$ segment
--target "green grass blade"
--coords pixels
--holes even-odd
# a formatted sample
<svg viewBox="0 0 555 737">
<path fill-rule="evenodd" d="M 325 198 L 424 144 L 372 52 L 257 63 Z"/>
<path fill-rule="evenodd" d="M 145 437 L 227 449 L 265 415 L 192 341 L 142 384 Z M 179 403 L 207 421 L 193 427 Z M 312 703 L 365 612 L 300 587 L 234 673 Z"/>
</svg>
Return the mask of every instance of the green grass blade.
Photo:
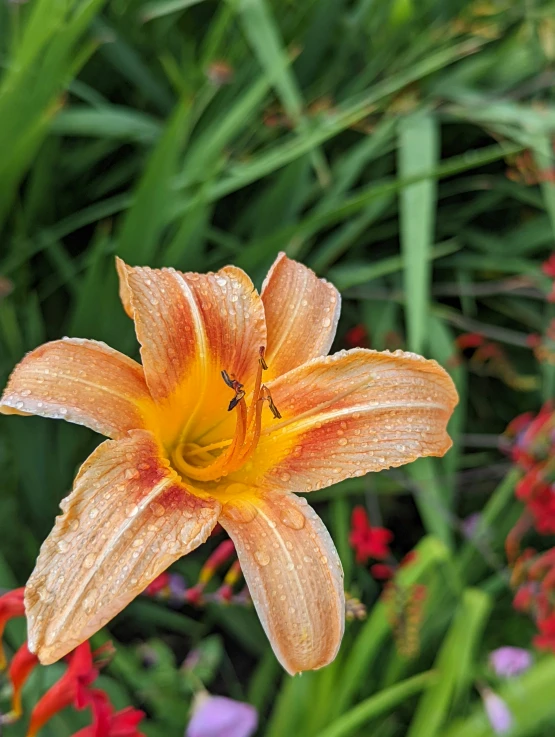
<svg viewBox="0 0 555 737">
<path fill-rule="evenodd" d="M 427 334 L 428 307 L 430 298 L 431 264 L 429 253 L 433 244 L 435 224 L 437 190 L 436 181 L 430 178 L 404 188 L 400 194 L 400 208 L 401 244 L 404 266 L 404 287 L 406 298 L 406 318 L 409 349 L 417 353 L 423 353 Z M 428 113 L 415 113 L 404 120 L 399 127 L 398 167 L 400 178 L 405 179 L 435 170 L 438 166 L 439 150 L 439 136 L 436 118 Z"/>
<path fill-rule="evenodd" d="M 445 722 L 450 709 L 460 695 L 461 691 L 470 685 L 472 676 L 472 660 L 474 651 L 480 640 L 491 606 L 490 597 L 483 592 L 476 589 L 467 589 L 464 594 L 454 622 L 445 638 L 435 663 L 435 668 L 439 676 L 438 680 L 429 687 L 421 698 L 406 737 L 435 737 Z"/>
</svg>

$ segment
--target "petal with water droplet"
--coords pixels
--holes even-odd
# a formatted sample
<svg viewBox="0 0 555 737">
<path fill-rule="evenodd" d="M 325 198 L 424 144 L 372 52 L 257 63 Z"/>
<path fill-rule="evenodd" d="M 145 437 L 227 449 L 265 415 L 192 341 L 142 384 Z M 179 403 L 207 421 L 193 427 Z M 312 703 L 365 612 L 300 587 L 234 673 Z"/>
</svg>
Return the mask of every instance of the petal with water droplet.
<svg viewBox="0 0 555 737">
<path fill-rule="evenodd" d="M 326 355 L 330 349 L 334 338 L 340 313 L 341 301 L 340 294 L 334 286 L 325 280 L 318 278 L 312 270 L 280 253 L 271 268 L 263 285 L 261 294 L 265 309 L 268 334 L 267 362 L 269 367 L 266 379 L 274 378 L 295 368 L 316 357 Z"/>
<path fill-rule="evenodd" d="M 262 498 L 250 497 L 249 502 L 256 506 L 258 513 L 248 522 L 238 520 L 230 511 L 231 503 L 224 508 L 220 521 L 234 542 L 244 575 L 260 619 L 277 657 L 285 669 L 291 674 L 323 667 L 335 658 L 343 635 L 345 610 L 342 567 L 332 540 L 320 519 L 307 505 L 305 500 L 290 494 L 268 494 Z"/>
<path fill-rule="evenodd" d="M 191 551 L 208 537 L 217 520 L 221 505 L 214 500 L 200 498 L 190 493 L 160 456 L 160 448 L 150 433 L 137 429 L 123 439 L 103 442 L 79 470 L 72 493 L 64 502 L 64 514 L 58 517 L 53 530 L 42 546 L 35 568 L 26 586 L 26 608 L 28 617 L 30 646 L 44 664 L 54 662 L 90 636 L 121 610 L 157 576 L 178 558 Z M 139 473 L 125 474 L 130 460 Z M 108 490 L 112 492 L 109 503 L 102 503 Z M 165 540 L 163 548 L 158 543 Z"/>
<path fill-rule="evenodd" d="M 74 338 L 66 338 L 42 345 L 31 352 L 15 367 L 0 402 L 0 414 L 32 414 L 65 420 L 86 426 L 104 435 L 114 438 L 125 434 L 128 430 L 145 428 L 152 410 L 153 404 L 148 391 L 141 365 L 101 342 Z"/>
<path fill-rule="evenodd" d="M 202 436 L 203 430 L 214 426 L 218 415 L 224 420 L 231 418 L 226 408 L 233 394 L 224 385 L 220 374 L 223 369 L 243 383 L 247 392 L 252 386 L 257 368 L 260 347 L 266 345 L 266 327 L 262 302 L 250 279 L 240 268 L 227 267 L 214 274 L 192 274 L 179 272 L 174 269 L 153 269 L 146 267 L 131 267 L 118 260 L 118 271 L 123 284 L 122 293 L 127 309 L 132 310 L 147 383 L 155 400 L 164 404 L 170 398 L 172 411 L 164 420 L 164 430 L 169 440 L 182 430 L 186 421 L 195 421 L 195 433 Z M 210 436 L 203 436 L 203 443 L 211 442 Z"/>
<path fill-rule="evenodd" d="M 448 373 L 435 362 L 409 353 L 354 349 L 311 361 L 268 384 L 273 398 L 282 415 L 281 421 L 267 419 L 249 469 L 243 469 L 229 479 L 256 487 L 304 492 L 328 486 L 349 477 L 361 476 L 368 472 L 399 466 L 424 456 L 443 456 L 452 444 L 445 428 L 459 397 Z M 295 452 L 302 445 L 302 453 Z"/>
</svg>

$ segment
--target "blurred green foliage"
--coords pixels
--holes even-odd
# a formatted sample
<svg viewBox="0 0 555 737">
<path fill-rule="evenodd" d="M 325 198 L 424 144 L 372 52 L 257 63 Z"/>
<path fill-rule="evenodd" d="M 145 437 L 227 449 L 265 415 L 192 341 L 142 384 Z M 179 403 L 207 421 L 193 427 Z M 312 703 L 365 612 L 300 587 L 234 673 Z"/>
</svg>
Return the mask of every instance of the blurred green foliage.
<svg viewBox="0 0 555 737">
<path fill-rule="evenodd" d="M 99 339 L 131 354 L 137 353 L 131 326 L 119 303 L 114 266 L 115 253 L 132 263 L 205 271 L 232 262 L 247 269 L 258 284 L 279 249 L 306 263 L 341 288 L 345 305 L 336 344 L 341 347 L 350 326 L 365 325 L 373 348 L 404 347 L 435 358 L 450 369 L 462 399 L 450 426 L 455 448 L 443 459 L 425 459 L 402 469 L 344 483 L 310 495 L 334 536 L 344 563 L 347 587 L 370 607 L 367 622 L 349 624 L 339 658 L 327 669 L 292 679 L 280 671 L 252 611 L 238 608 L 176 611 L 146 599 L 134 602 L 97 640 L 117 639 L 117 654 L 102 683 L 118 707 L 134 702 L 149 712 L 148 736 L 182 736 L 192 693 L 199 684 L 255 704 L 261 712 L 260 735 L 312 737 L 440 737 L 486 737 L 492 734 L 473 684 L 488 678 L 485 654 L 498 644 L 530 644 L 531 628 L 511 610 L 502 543 L 518 513 L 513 497 L 515 477 L 497 450 L 497 436 L 515 414 L 555 395 L 554 365 L 539 365 L 527 344 L 528 334 L 545 332 L 555 312 L 545 300 L 549 282 L 538 268 L 554 247 L 555 186 L 550 175 L 530 186 L 517 168 L 523 151 L 536 173 L 553 171 L 555 51 L 555 3 L 545 0 L 322 0 L 296 3 L 285 0 L 28 0 L 0 0 L 0 378 L 3 384 L 14 364 L 37 344 L 66 334 Z M 0 418 L 0 587 L 23 584 L 78 466 L 99 439 L 85 429 L 35 418 Z M 399 555 L 416 546 L 418 558 L 400 574 L 401 584 L 424 583 L 428 589 L 419 654 L 409 660 L 397 655 L 386 605 L 368 571 L 354 563 L 347 539 L 351 506 L 366 500 L 372 516 L 394 530 Z M 553 734 L 555 659 L 545 656 L 517 683 L 500 687 L 517 719 L 513 735 L 548 737 Z M 503 365 L 458 361 L 454 340 L 459 331 L 479 332 L 503 348 Z M 482 510 L 488 548 L 461 539 L 461 517 Z M 83 723 L 83 715 L 67 713 L 43 730 L 45 737 L 65 737 Z M 35 673 L 24 694 L 29 706 L 60 671 L 56 667 Z M 193 582 L 205 555 L 202 549 L 175 567 Z M 192 647 L 200 650 L 195 668 L 178 667 Z M 8 642 L 15 647 L 24 635 L 16 626 L 8 629 Z M 7 737 L 25 734 L 18 724 L 5 730 Z"/>
</svg>

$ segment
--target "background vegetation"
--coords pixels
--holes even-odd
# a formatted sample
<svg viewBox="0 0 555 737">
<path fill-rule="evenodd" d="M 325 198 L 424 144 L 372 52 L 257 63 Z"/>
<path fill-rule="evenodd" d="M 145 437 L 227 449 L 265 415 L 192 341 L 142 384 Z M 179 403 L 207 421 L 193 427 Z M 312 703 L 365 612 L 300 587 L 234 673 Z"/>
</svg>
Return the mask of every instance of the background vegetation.
<svg viewBox="0 0 555 737">
<path fill-rule="evenodd" d="M 304 262 L 340 288 L 345 301 L 336 346 L 350 346 L 353 326 L 363 326 L 373 349 L 404 347 L 438 359 L 453 374 L 462 400 L 450 427 L 455 446 L 445 459 L 426 459 L 399 470 L 348 481 L 310 496 L 335 538 L 345 568 L 347 589 L 368 607 L 367 620 L 350 622 L 338 660 L 325 670 L 291 679 L 280 670 L 251 608 L 213 604 L 201 609 L 137 599 L 98 639 L 115 641 L 118 653 L 101 681 L 117 705 L 136 704 L 148 711 L 148 736 L 181 737 L 198 678 L 212 691 L 254 703 L 261 713 L 260 736 L 486 737 L 492 733 L 475 685 L 486 681 L 505 697 L 516 719 L 513 735 L 549 737 L 555 722 L 555 658 L 543 654 L 519 681 L 500 684 L 487 667 L 487 652 L 502 644 L 529 646 L 535 625 L 513 610 L 502 543 L 521 509 L 513 494 L 517 473 L 499 449 L 499 435 L 513 417 L 555 395 L 555 368 L 547 337 L 542 352 L 532 350 L 555 318 L 555 305 L 546 299 L 551 281 L 539 268 L 553 250 L 555 230 L 554 138 L 555 4 L 547 0 L 305 0 L 151 0 L 0 0 L 0 384 L 26 351 L 65 334 L 100 339 L 132 355 L 138 354 L 132 328 L 118 301 L 114 253 L 131 263 L 204 271 L 232 262 L 246 269 L 258 285 L 279 249 Z M 76 469 L 99 439 L 86 429 L 36 418 L 1 417 L 0 422 L 0 587 L 23 585 Z M 417 546 L 418 557 L 398 575 L 399 592 L 418 582 L 427 587 L 424 611 L 409 633 L 403 603 L 380 600 L 381 585 L 355 560 L 347 539 L 353 505 L 366 503 L 372 520 L 393 530 L 398 558 Z M 65 712 L 44 729 L 44 737 L 66 737 L 83 723 L 82 715 Z M 56 667 L 35 672 L 25 694 L 28 705 L 60 674 Z M 192 584 L 208 552 L 204 547 L 174 567 Z M 476 357 L 456 336 L 477 332 L 495 348 Z M 475 511 L 482 513 L 481 536 L 467 540 L 462 520 Z M 7 630 L 11 648 L 24 638 L 20 621 Z M 399 654 L 409 635 L 418 641 L 409 657 Z M 25 734 L 21 724 L 6 728 L 6 737 Z M 197 647 L 197 664 L 180 664 Z"/>
</svg>

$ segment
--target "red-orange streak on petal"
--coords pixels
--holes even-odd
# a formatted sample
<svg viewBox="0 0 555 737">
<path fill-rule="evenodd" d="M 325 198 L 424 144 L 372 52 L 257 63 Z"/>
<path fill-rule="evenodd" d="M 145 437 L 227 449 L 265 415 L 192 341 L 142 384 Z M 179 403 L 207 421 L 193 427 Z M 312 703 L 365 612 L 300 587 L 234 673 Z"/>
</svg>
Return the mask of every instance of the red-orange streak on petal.
<svg viewBox="0 0 555 737">
<path fill-rule="evenodd" d="M 53 662 L 88 638 L 114 616 L 175 560 L 194 548 L 208 537 L 217 520 L 220 508 L 219 502 L 191 495 L 160 455 L 160 447 L 147 431 L 132 431 L 126 438 L 101 444 L 81 468 L 70 496 L 62 502 L 63 515 L 57 518 L 55 527 L 43 545 L 34 571 L 26 587 L 26 606 L 28 618 L 30 647 L 45 664 Z"/>
<path fill-rule="evenodd" d="M 220 522 L 234 541 L 241 567 L 262 624 L 280 663 L 290 674 L 322 667 L 335 659 L 343 634 L 345 607 L 341 563 L 329 534 L 315 512 L 301 499 L 292 494 L 269 494 L 262 498 L 249 497 L 250 501 L 243 504 L 239 502 L 226 504 Z"/>
<path fill-rule="evenodd" d="M 330 350 L 335 334 L 341 306 L 340 294 L 331 283 L 318 278 L 308 267 L 288 258 L 284 253 L 280 253 L 270 270 L 263 286 L 261 294 L 265 310 L 268 335 L 268 345 L 266 357 L 269 368 L 266 380 L 269 380 L 299 366 L 316 357 L 326 355 Z"/>
<path fill-rule="evenodd" d="M 330 485 L 346 478 L 405 464 L 422 456 L 443 455 L 451 445 L 446 426 L 458 399 L 452 380 L 435 361 L 427 361 L 413 354 L 398 352 L 393 353 L 355 349 L 312 361 L 270 384 L 273 398 L 283 417 L 282 421 L 267 420 L 250 469 L 243 469 L 230 480 L 252 485 L 287 490 L 308 491 Z"/>
<path fill-rule="evenodd" d="M 12 701 L 12 710 L 18 716 L 22 715 L 21 694 L 22 689 L 30 674 L 39 662 L 37 656 L 29 651 L 26 641 L 18 650 L 13 657 L 10 664 L 8 675 L 13 688 Z"/>
<path fill-rule="evenodd" d="M 0 412 L 6 414 L 32 414 L 69 421 L 87 426 L 108 437 L 117 437 L 132 429 L 145 427 L 145 417 L 152 403 L 140 364 L 100 342 L 89 340 L 64 338 L 41 346 L 29 353 L 14 369 L 0 403 Z"/>
</svg>

